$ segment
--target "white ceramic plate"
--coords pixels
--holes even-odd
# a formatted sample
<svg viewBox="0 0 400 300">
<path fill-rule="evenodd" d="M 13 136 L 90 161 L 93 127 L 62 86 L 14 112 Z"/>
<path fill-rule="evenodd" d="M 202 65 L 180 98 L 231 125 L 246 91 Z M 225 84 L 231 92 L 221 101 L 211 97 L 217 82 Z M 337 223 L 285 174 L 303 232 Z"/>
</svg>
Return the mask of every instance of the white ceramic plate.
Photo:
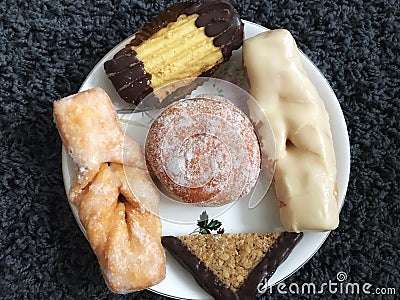
<svg viewBox="0 0 400 300">
<path fill-rule="evenodd" d="M 350 167 L 350 150 L 347 129 L 343 114 L 338 101 L 328 82 L 317 68 L 305 55 L 301 53 L 301 58 L 304 68 L 317 89 L 323 100 L 330 117 L 330 121 L 336 156 L 338 176 L 337 180 L 339 195 L 339 208 L 343 205 L 349 177 Z M 242 201 L 237 202 L 218 217 L 227 233 L 246 232 L 262 232 L 282 230 L 279 218 L 279 214 L 274 193 L 270 190 L 259 205 L 254 209 L 249 209 L 246 202 Z M 190 274 L 167 253 L 167 276 L 161 283 L 151 288 L 154 292 L 174 298 L 189 299 L 212 299 L 209 295 L 199 287 Z M 277 270 L 269 281 L 269 285 L 273 285 L 285 279 L 308 261 L 320 247 L 328 236 L 330 232 L 307 232 L 288 258 Z M 133 37 L 129 37 L 109 52 L 106 56 L 101 59 L 88 76 L 81 87 L 80 91 L 95 87 L 100 87 L 107 91 L 113 102 L 116 109 L 126 108 L 127 104 L 120 99 L 106 75 L 103 68 L 104 61 L 108 60 L 128 42 Z M 171 235 L 188 234 L 194 230 L 196 219 L 190 224 L 182 224 L 162 219 L 163 235 Z M 68 192 L 74 173 L 74 165 L 63 147 L 62 154 L 62 163 L 65 188 Z M 245 38 L 251 37 L 268 29 L 244 20 L 245 26 Z M 229 64 L 241 65 L 241 49 L 235 51 Z M 79 221 L 76 208 L 70 205 L 75 217 L 83 232 L 86 233 Z"/>
</svg>

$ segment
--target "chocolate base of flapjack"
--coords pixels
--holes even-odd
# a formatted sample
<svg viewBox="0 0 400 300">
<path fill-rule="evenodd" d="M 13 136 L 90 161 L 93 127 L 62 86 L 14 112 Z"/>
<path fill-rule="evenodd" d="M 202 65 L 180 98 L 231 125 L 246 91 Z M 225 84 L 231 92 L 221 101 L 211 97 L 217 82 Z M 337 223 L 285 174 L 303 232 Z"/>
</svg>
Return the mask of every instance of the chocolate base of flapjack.
<svg viewBox="0 0 400 300">
<path fill-rule="evenodd" d="M 162 244 L 174 258 L 190 272 L 201 287 L 216 299 L 227 300 L 254 300 L 258 292 L 257 288 L 262 280 L 268 280 L 273 275 L 280 264 L 286 259 L 293 249 L 301 239 L 303 235 L 302 233 L 294 233 L 284 232 L 278 238 L 261 261 L 250 273 L 246 279 L 237 291 L 233 291 L 224 283 L 195 255 L 188 248 L 178 237 L 170 236 L 166 236 L 162 237 Z"/>
</svg>

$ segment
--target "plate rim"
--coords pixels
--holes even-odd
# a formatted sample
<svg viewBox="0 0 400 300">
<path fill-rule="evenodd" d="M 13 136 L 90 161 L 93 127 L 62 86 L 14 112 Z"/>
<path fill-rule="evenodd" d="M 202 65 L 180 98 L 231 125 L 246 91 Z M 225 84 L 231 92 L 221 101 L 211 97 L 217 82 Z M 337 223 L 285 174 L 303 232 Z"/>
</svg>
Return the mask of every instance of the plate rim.
<svg viewBox="0 0 400 300">
<path fill-rule="evenodd" d="M 346 166 L 344 175 L 343 198 L 338 208 L 340 213 L 343 207 L 345 200 L 349 181 L 351 165 L 351 158 L 349 137 L 348 133 L 347 126 L 341 106 L 332 87 L 326 78 L 320 70 L 314 63 L 305 53 L 298 49 L 301 54 L 313 67 L 319 74 L 318 75 L 323 79 L 325 88 L 328 88 L 336 100 L 334 104 L 340 112 L 336 117 L 340 119 L 340 124 L 342 128 L 341 133 L 345 135 L 341 139 L 344 144 L 343 146 L 346 150 L 344 157 Z M 67 185 L 67 176 L 70 177 L 67 166 L 69 157 L 65 149 L 64 145 L 62 145 L 61 154 L 62 172 L 64 187 L 67 196 L 67 200 L 70 206 L 72 213 L 82 232 L 87 239 L 86 232 L 80 221 L 77 209 L 69 200 L 68 194 L 69 188 Z M 119 48 L 130 41 L 136 33 L 134 33 L 123 40 L 101 57 L 85 78 L 78 91 L 79 92 L 86 90 L 85 86 L 99 67 L 103 65 L 105 59 L 108 57 Z M 324 232 L 318 232 L 324 235 L 319 244 L 311 254 L 296 268 L 279 280 L 271 285 L 272 287 L 290 277 L 307 263 L 315 255 L 325 242 L 332 231 L 326 231 Z M 156 289 L 153 287 L 146 289 L 157 294 L 171 298 L 184 300 L 189 298 L 183 298 L 179 296 L 171 295 Z M 253 26 L 263 31 L 268 31 L 269 29 L 259 24 L 242 19 L 243 23 L 248 26 Z M 196 300 L 204 300 L 211 299 L 213 298 L 190 298 Z M 72 182 L 71 177 L 68 181 Z"/>
</svg>

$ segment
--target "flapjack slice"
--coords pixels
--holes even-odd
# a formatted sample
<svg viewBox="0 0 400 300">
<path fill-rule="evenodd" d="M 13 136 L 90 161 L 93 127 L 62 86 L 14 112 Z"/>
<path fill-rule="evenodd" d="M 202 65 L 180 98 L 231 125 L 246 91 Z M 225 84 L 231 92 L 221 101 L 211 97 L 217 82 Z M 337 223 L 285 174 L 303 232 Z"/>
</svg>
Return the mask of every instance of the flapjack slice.
<svg viewBox="0 0 400 300">
<path fill-rule="evenodd" d="M 235 299 L 239 300 L 248 299 L 254 299 L 263 280 L 268 280 L 274 273 L 278 267 L 287 257 L 302 237 L 302 233 L 275 232 L 277 233 L 251 233 L 229 234 L 197 234 L 185 236 L 165 236 L 161 239 L 163 245 L 194 277 L 200 286 L 216 299 L 226 300 Z"/>
</svg>

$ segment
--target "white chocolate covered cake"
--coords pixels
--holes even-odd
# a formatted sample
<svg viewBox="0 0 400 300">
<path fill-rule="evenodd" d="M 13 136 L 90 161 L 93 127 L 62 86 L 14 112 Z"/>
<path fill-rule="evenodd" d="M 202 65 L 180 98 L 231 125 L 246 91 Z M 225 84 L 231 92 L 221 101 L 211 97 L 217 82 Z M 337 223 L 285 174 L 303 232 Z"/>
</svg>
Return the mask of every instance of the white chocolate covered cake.
<svg viewBox="0 0 400 300">
<path fill-rule="evenodd" d="M 322 230 L 331 230 L 336 228 L 339 222 L 337 198 L 336 173 L 336 162 L 328 114 L 316 89 L 308 77 L 301 63 L 298 49 L 292 35 L 286 30 L 280 29 L 265 32 L 244 41 L 243 50 L 243 59 L 250 85 L 250 91 L 270 121 L 275 138 L 276 146 L 275 153 L 267 153 L 268 157 L 274 157 L 276 161 L 276 171 L 274 177 L 275 190 L 280 206 L 280 216 L 282 224 L 287 231 Z M 260 112 L 258 107 L 249 107 L 253 119 L 258 120 Z M 262 151 L 270 151 L 269 147 L 262 147 Z"/>
</svg>

